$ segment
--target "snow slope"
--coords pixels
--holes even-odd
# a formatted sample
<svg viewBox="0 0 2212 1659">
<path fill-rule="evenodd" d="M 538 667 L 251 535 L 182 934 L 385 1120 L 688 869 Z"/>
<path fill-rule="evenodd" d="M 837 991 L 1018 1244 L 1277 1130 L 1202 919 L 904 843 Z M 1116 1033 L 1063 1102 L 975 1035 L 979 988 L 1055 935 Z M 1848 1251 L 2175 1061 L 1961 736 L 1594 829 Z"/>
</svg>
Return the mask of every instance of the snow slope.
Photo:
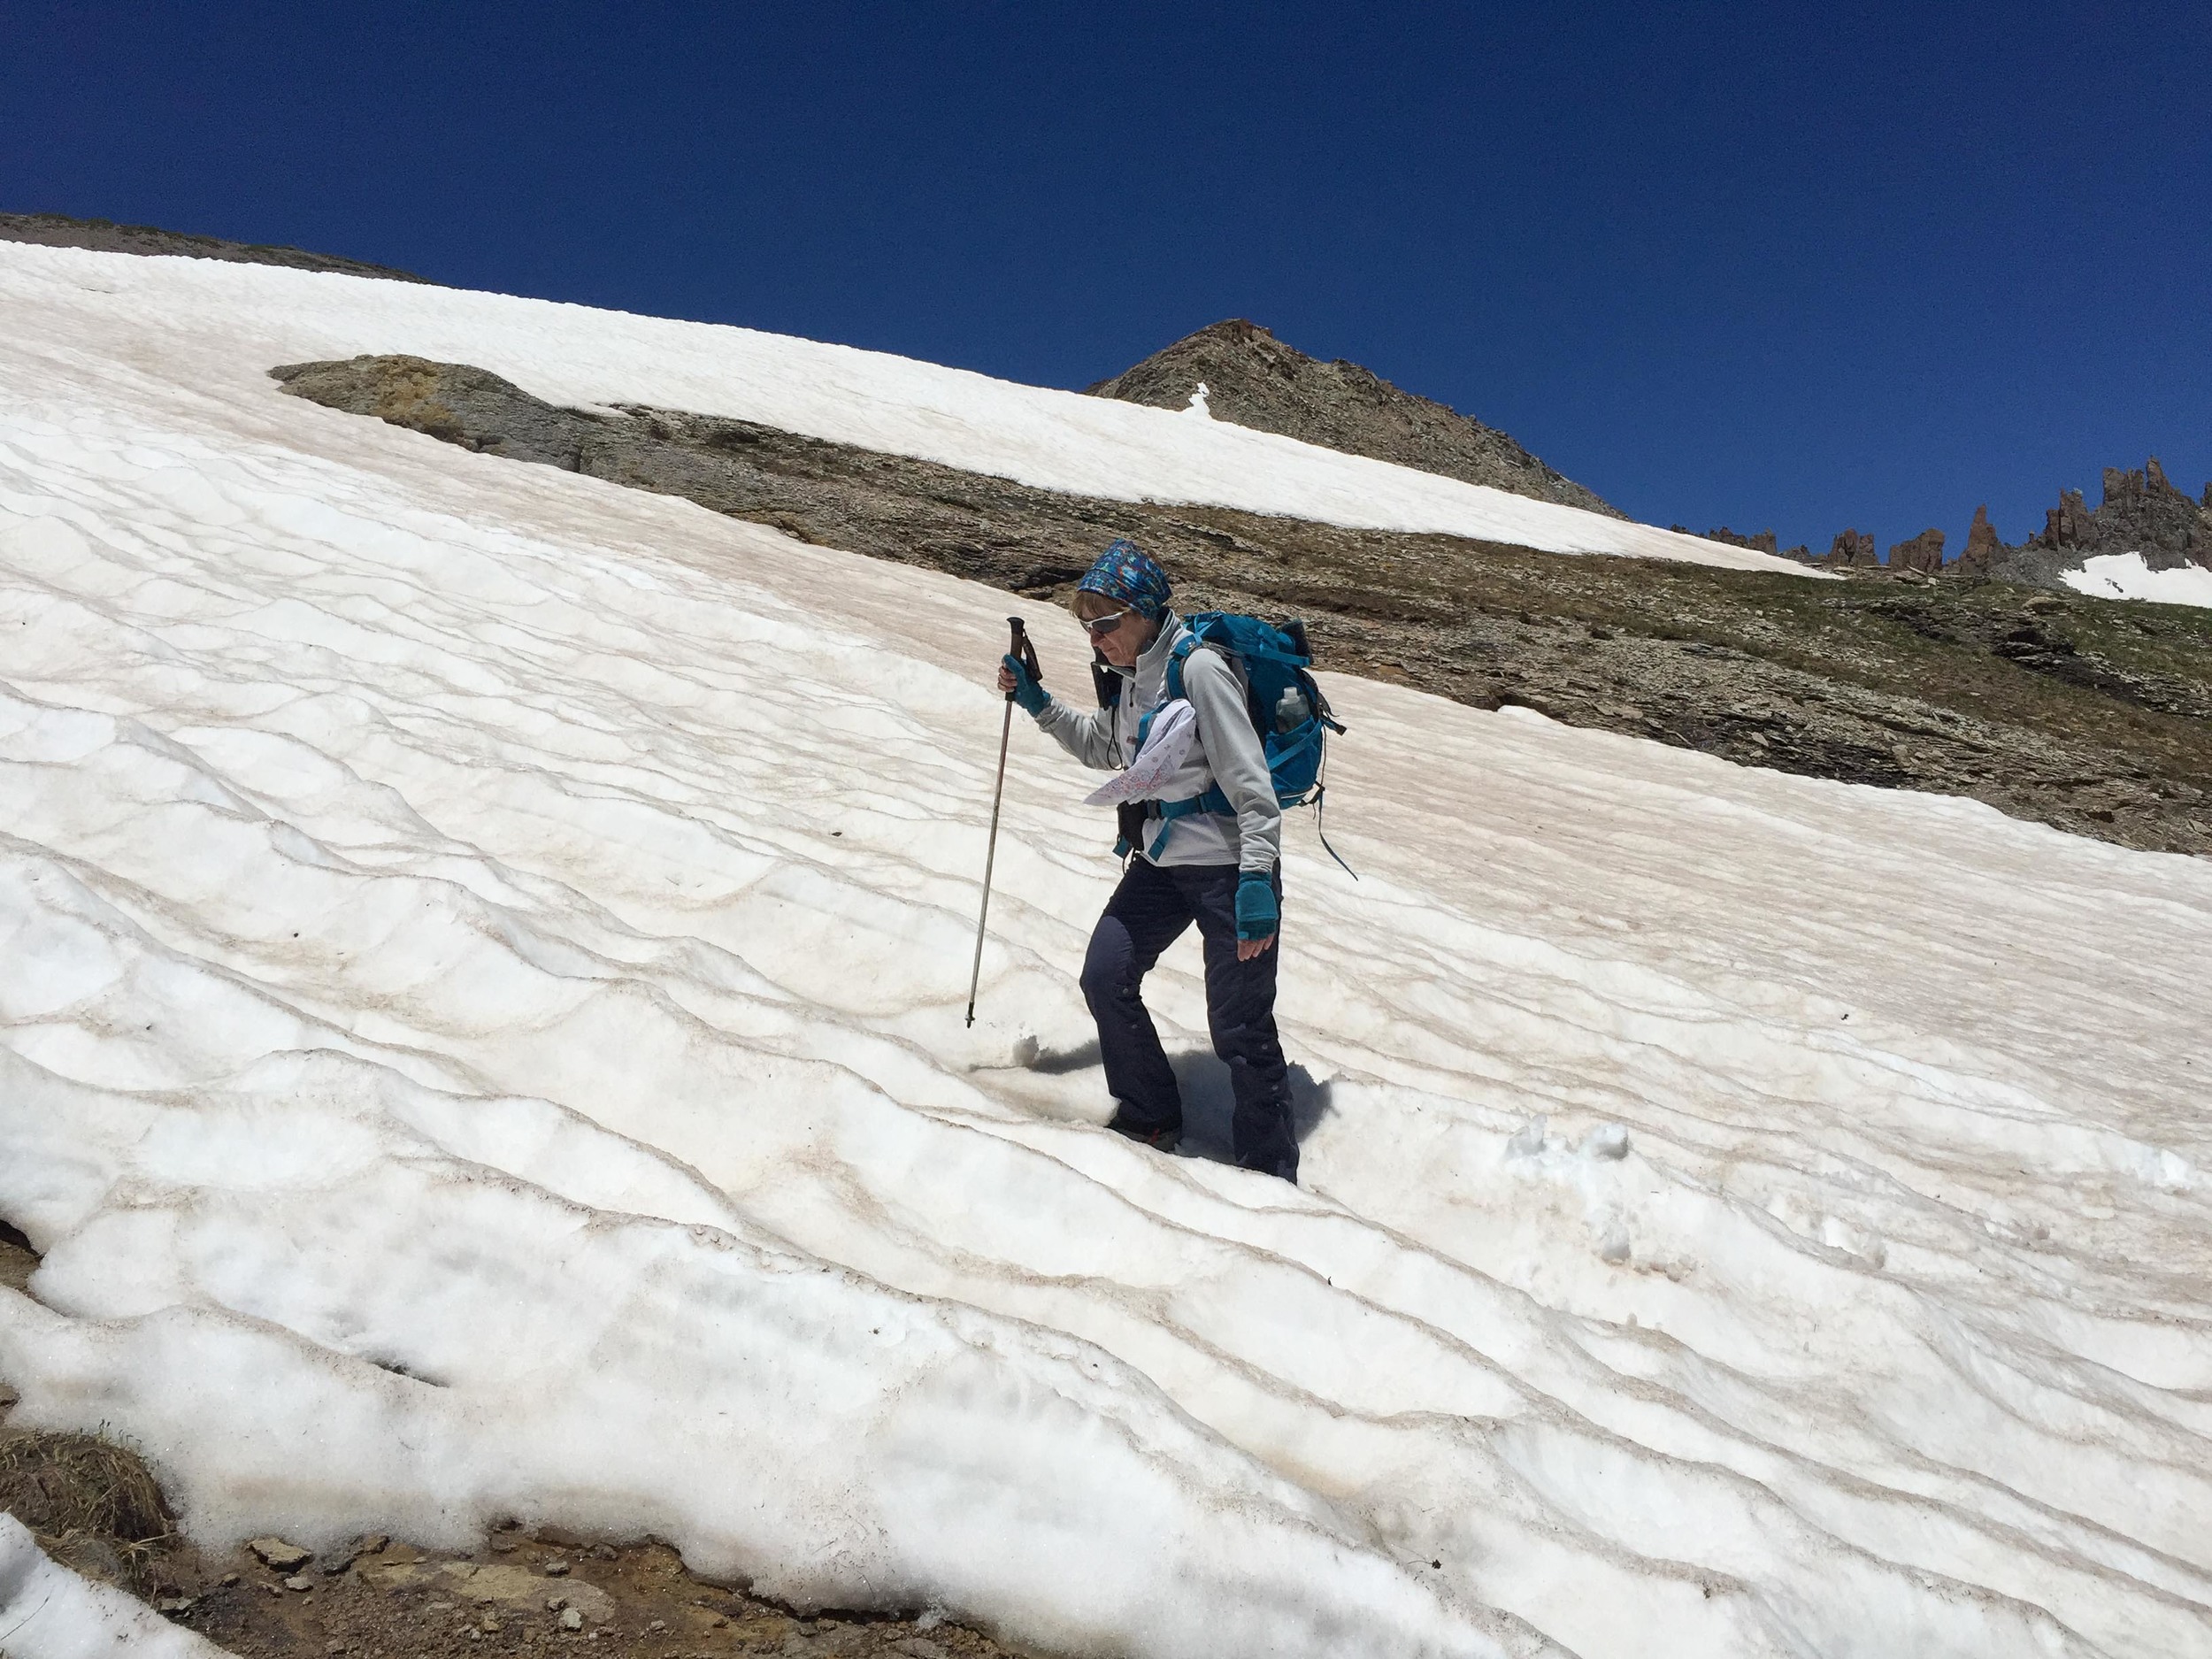
<svg viewBox="0 0 2212 1659">
<path fill-rule="evenodd" d="M 2080 570 L 2063 572 L 2060 579 L 2076 591 L 2093 596 L 2212 607 L 2212 571 L 2193 565 L 2152 571 L 2140 552 L 2090 557 Z"/>
<path fill-rule="evenodd" d="M 218 336 L 233 349 L 220 373 L 229 381 L 279 363 L 396 351 L 489 368 L 548 401 L 579 406 L 635 401 L 736 419 L 1066 491 L 1114 499 L 1216 504 L 1357 527 L 1462 534 L 1560 552 L 1627 554 L 1829 580 L 1791 561 L 1520 496 L 1217 421 L 1193 423 L 1171 411 L 1009 382 L 889 355 L 735 328 L 648 318 L 496 295 L 349 278 L 342 290 L 303 290 L 294 271 L 183 258 L 142 258 L 10 244 L 0 247 L 0 305 L 22 330 L 67 336 L 71 317 L 92 311 L 114 325 Z"/>
<path fill-rule="evenodd" d="M 503 1515 L 672 1540 L 694 1564 L 800 1601 L 943 1607 L 1052 1648 L 1093 1655 L 2212 1655 L 2212 1137 L 2203 1110 L 2212 870 L 2015 823 L 1974 803 L 1824 783 L 1343 680 L 1330 821 L 1356 885 L 1290 833 L 1283 1011 L 1310 1127 L 1304 1191 L 1111 1138 L 1074 973 L 1113 872 L 1089 778 L 1018 730 L 979 1026 L 959 1019 L 1001 704 L 987 690 L 1006 595 L 793 542 L 677 501 L 486 457 L 280 396 L 257 373 L 266 354 L 365 351 L 354 280 L 296 273 L 222 311 L 200 266 L 81 256 L 0 328 L 0 1210 L 46 1254 L 30 1299 L 0 1291 L 0 1365 L 26 1422 L 111 1430 L 148 1452 L 199 1534 L 327 1542 L 370 1528 L 450 1544 Z M 1226 1106 L 1187 943 L 1155 976 L 1202 1144 L 1221 1139 Z M 1049 681 L 1080 683 L 1073 623 L 1032 612 Z M 633 386 L 598 365 L 600 396 L 652 397 L 679 369 L 639 359 Z M 483 297 L 430 292 L 460 339 Z"/>
<path fill-rule="evenodd" d="M 221 1650 L 202 1638 L 152 1613 L 119 1591 L 88 1580 L 43 1556 L 29 1532 L 11 1515 L 0 1512 L 0 1651 L 15 1659 L 219 1659 Z"/>
</svg>

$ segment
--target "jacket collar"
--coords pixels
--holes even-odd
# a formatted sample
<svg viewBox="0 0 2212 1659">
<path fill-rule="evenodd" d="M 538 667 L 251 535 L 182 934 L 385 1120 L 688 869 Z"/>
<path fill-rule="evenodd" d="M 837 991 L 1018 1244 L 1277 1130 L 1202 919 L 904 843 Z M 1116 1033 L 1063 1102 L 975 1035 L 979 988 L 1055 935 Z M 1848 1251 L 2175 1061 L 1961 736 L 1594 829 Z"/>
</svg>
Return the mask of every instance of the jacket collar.
<svg viewBox="0 0 2212 1659">
<path fill-rule="evenodd" d="M 1164 669 L 1165 659 L 1184 624 L 1180 617 L 1171 609 L 1163 612 L 1158 633 L 1154 641 L 1142 652 L 1135 664 L 1128 667 L 1108 664 L 1111 671 L 1125 679 L 1133 680 L 1150 668 Z"/>
</svg>

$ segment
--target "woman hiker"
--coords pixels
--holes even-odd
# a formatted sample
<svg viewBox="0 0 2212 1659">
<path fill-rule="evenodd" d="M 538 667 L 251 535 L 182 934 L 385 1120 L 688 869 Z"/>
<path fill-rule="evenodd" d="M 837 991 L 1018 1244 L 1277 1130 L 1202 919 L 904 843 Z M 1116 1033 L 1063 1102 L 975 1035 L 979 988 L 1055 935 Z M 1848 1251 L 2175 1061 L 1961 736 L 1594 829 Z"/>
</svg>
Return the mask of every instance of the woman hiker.
<svg viewBox="0 0 2212 1659">
<path fill-rule="evenodd" d="M 1281 813 L 1238 666 L 1220 650 L 1203 644 L 1187 654 L 1180 676 L 1195 727 L 1180 763 L 1156 787 L 1156 799 L 1122 809 L 1129 855 L 1123 877 L 1091 937 L 1080 984 L 1098 1030 L 1107 1085 L 1118 1105 L 1110 1128 L 1165 1152 L 1176 1147 L 1183 1127 L 1179 1085 L 1141 995 L 1141 981 L 1166 948 L 1195 922 L 1203 943 L 1209 1028 L 1215 1053 L 1228 1065 L 1233 1095 L 1233 1146 L 1238 1164 L 1295 1182 L 1298 1161 L 1286 1068 L 1275 1024 Z M 1078 760 L 1096 770 L 1125 770 L 1138 756 L 1141 721 L 1167 705 L 1168 662 L 1183 623 L 1168 607 L 1171 588 L 1160 565 L 1127 540 L 1116 540 L 1083 578 L 1071 608 L 1120 683 L 1118 697 L 1098 710 L 1078 710 L 1052 697 L 1010 654 L 1003 659 L 997 684 Z M 1161 818 L 1158 803 L 1188 801 L 1217 785 L 1234 810 Z"/>
</svg>

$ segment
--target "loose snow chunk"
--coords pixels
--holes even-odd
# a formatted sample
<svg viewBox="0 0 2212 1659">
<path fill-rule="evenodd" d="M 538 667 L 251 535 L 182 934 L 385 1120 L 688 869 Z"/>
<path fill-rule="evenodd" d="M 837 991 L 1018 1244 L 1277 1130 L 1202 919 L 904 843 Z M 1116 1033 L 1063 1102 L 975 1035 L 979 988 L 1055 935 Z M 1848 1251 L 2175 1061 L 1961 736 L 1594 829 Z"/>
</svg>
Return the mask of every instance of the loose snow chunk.
<svg viewBox="0 0 2212 1659">
<path fill-rule="evenodd" d="M 1626 1156 L 1630 1143 L 1627 1129 L 1617 1124 L 1602 1124 L 1593 1128 L 1585 1138 L 1581 1150 L 1585 1157 L 1602 1160 L 1618 1160 Z"/>
</svg>

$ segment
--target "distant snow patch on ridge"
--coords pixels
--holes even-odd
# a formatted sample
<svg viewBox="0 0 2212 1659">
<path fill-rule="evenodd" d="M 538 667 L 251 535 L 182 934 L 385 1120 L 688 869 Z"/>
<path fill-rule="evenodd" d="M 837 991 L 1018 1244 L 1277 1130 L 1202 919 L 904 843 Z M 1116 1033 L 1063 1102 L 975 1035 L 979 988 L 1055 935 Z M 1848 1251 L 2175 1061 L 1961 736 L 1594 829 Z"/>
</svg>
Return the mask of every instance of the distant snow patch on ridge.
<svg viewBox="0 0 2212 1659">
<path fill-rule="evenodd" d="M 1360 528 L 1452 534 L 1556 552 L 1628 555 L 1827 579 L 1791 561 L 1232 425 L 1127 403 L 1015 383 L 887 354 L 724 326 L 650 318 L 537 300 L 255 266 L 0 243 L 0 305 L 28 308 L 63 296 L 80 304 L 96 285 L 110 317 L 232 342 L 235 351 L 217 373 L 231 383 L 280 363 L 398 352 L 488 368 L 549 402 L 586 407 L 641 403 L 744 419 L 792 432 L 1012 479 L 1034 487 L 1112 499 L 1213 505 Z"/>
<path fill-rule="evenodd" d="M 2092 596 L 2212 607 L 2212 571 L 2193 564 L 2152 570 L 2140 551 L 2090 557 L 2080 569 L 2062 573 L 2060 580 L 2075 591 Z"/>
</svg>

